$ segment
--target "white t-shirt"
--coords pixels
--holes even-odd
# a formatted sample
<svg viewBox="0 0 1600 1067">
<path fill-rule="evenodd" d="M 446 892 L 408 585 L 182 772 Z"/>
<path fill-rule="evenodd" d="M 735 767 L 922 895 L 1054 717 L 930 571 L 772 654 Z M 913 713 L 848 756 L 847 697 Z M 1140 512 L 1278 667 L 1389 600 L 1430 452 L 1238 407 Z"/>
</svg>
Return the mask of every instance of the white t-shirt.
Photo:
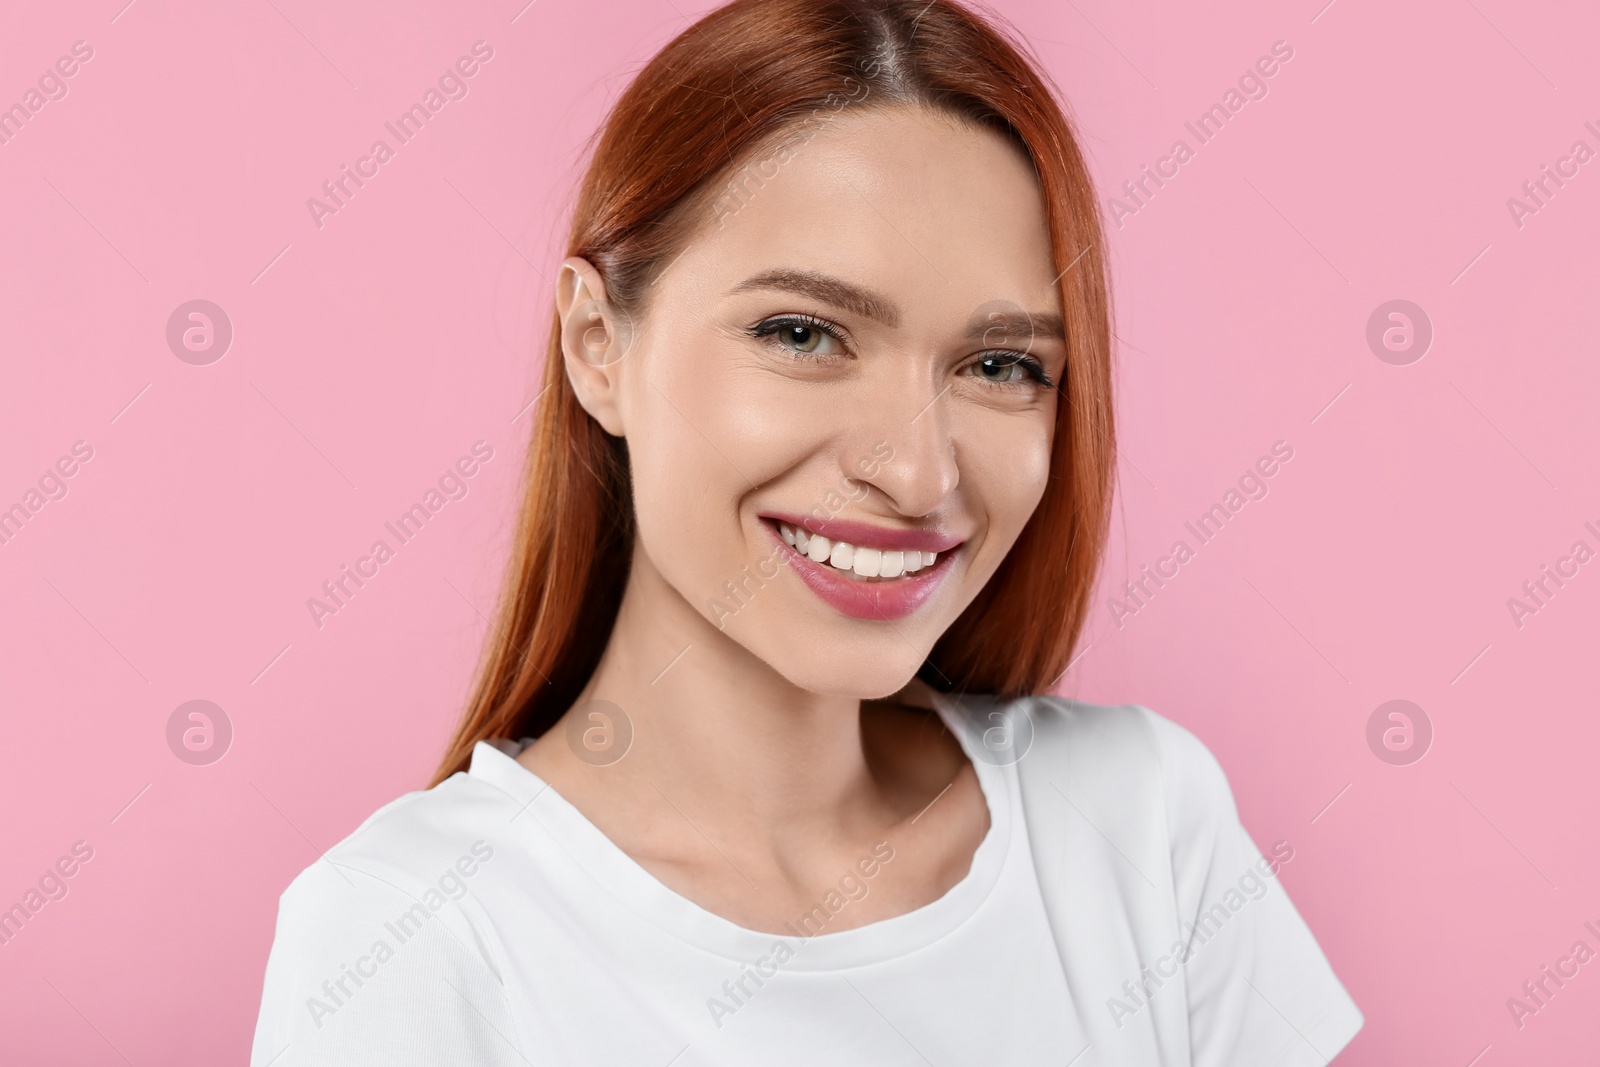
<svg viewBox="0 0 1600 1067">
<path fill-rule="evenodd" d="M 830 922 L 872 891 L 873 879 L 895 856 L 892 840 L 873 845 L 785 934 L 750 931 L 707 911 L 661 884 L 513 756 L 519 745 L 479 743 L 467 772 L 387 805 L 295 879 L 282 898 L 252 1055 L 252 1067 L 571 1064 L 683 1067 L 702 1065 L 1110 1065 L 1189 1062 L 1191 1036 L 1160 1033 L 1178 998 L 1187 998 L 1190 1023 L 1206 1032 L 1192 1061 L 1230 1065 L 1323 1063 L 1354 1036 L 1362 1020 L 1298 918 L 1244 830 L 1206 838 L 1217 846 L 1203 856 L 1187 840 L 1158 843 L 1174 857 L 1172 899 L 1185 880 L 1230 891 L 1189 943 L 1186 960 L 1160 962 L 1114 947 L 1137 942 L 1106 928 L 1108 907 L 1046 909 L 1035 868 L 1016 769 L 983 748 L 983 724 L 946 697 L 938 709 L 973 760 L 991 821 L 966 876 L 938 900 L 898 917 L 831 932 Z M 1143 709 L 1161 742 L 1162 780 L 1179 791 L 1167 804 L 1199 805 L 1237 826 L 1225 781 L 1183 764 L 1210 759 L 1193 735 Z M 1110 908 L 1116 924 L 1170 926 L 1175 915 L 1140 915 L 1151 899 L 1133 892 Z M 1235 999 L 1239 979 L 1301 1015 L 1300 1024 Z M 1098 958 L 1062 963 L 1051 921 L 1067 946 L 1081 943 Z M 1221 883 L 1212 867 L 1224 854 L 1247 865 Z M 1183 990 L 1154 975 L 1180 966 L 1188 970 Z M 1084 847 L 1084 861 L 1104 864 L 1106 852 Z M 1085 973 L 1104 989 L 1075 991 Z"/>
</svg>

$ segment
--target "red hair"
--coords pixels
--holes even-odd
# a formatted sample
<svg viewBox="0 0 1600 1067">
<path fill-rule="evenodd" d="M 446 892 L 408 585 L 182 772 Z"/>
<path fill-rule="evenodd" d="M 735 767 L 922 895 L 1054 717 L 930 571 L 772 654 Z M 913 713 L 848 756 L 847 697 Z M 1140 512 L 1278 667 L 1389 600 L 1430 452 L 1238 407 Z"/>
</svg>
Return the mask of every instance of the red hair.
<svg viewBox="0 0 1600 1067">
<path fill-rule="evenodd" d="M 1084 621 L 1109 522 L 1114 457 L 1108 294 L 1100 220 L 1090 178 L 1063 110 L 1023 45 L 1001 26 L 950 0 L 736 0 L 694 23 L 651 60 L 617 101 L 598 137 L 572 219 L 567 254 L 592 262 L 605 281 L 607 298 L 629 321 L 640 321 L 647 287 L 713 216 L 710 206 L 742 162 L 803 131 L 807 116 L 841 107 L 923 106 L 1004 135 L 1031 160 L 1042 191 L 1069 344 L 1047 487 L 1036 511 L 991 581 L 938 641 L 919 674 L 938 688 L 1016 696 L 1048 690 L 1065 670 Z M 478 740 L 541 735 L 568 709 L 595 670 L 616 619 L 627 571 L 611 563 L 631 550 L 634 529 L 625 441 L 608 435 L 579 404 L 564 372 L 559 321 L 552 321 L 512 563 L 472 697 L 434 781 L 466 768 Z"/>
</svg>

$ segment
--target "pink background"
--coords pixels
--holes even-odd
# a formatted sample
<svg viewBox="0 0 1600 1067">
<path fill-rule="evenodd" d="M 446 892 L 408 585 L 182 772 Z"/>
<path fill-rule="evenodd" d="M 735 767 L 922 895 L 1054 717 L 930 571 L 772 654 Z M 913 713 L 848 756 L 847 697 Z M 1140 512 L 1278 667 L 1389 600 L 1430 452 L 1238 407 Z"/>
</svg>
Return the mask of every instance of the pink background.
<svg viewBox="0 0 1600 1067">
<path fill-rule="evenodd" d="M 0 45 L 0 105 L 14 101 L 79 39 L 95 54 L 0 152 L 0 506 L 10 506 L 80 439 L 94 455 L 0 552 L 0 711 L 4 717 L 0 908 L 17 901 L 79 839 L 95 854 L 0 954 L 0 1057 L 7 1062 L 210 1064 L 245 1060 L 280 890 L 379 805 L 424 781 L 460 708 L 498 578 L 561 225 L 587 137 L 632 71 L 706 6 L 683 0 L 421 4 L 98 2 L 12 6 Z M 1152 163 L 1278 39 L 1295 51 L 1254 101 L 1111 237 L 1117 284 L 1123 463 L 1108 581 L 1120 582 L 1155 560 L 1278 439 L 1295 455 L 1209 545 L 1119 628 L 1102 593 L 1065 691 L 1095 702 L 1142 702 L 1197 731 L 1224 763 L 1253 836 L 1296 847 L 1283 880 L 1368 1020 L 1340 1063 L 1577 1063 L 1600 1040 L 1600 962 L 1591 963 L 1519 1030 L 1505 1001 L 1600 921 L 1594 674 L 1600 562 L 1591 562 L 1519 629 L 1505 601 L 1600 522 L 1594 318 L 1600 161 L 1590 163 L 1519 229 L 1505 202 L 1600 122 L 1599 15 L 1577 4 L 1310 2 L 1140 5 L 1009 1 L 1002 4 L 1066 91 L 1105 194 Z M 304 603 L 480 439 L 495 457 L 338 615 L 314 626 Z M 319 230 L 304 204 L 480 38 L 495 54 L 431 123 Z M 1381 763 L 1365 741 L 1368 715 L 1393 697 L 1419 703 L 1436 731 L 1427 757 L 1406 767 Z M 206 367 L 180 362 L 164 341 L 172 310 L 199 297 L 224 307 L 236 334 L 224 358 Z M 1390 366 L 1367 348 L 1368 315 L 1396 297 L 1424 307 L 1436 336 L 1420 362 Z M 224 759 L 192 767 L 167 749 L 167 717 L 192 698 L 219 703 L 235 729 Z"/>
</svg>

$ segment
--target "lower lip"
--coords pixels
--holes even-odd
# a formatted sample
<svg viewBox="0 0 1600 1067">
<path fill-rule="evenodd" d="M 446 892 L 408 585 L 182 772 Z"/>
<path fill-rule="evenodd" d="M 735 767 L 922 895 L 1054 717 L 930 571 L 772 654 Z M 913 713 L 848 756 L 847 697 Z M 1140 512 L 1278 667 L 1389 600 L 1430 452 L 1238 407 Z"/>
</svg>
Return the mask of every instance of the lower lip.
<svg viewBox="0 0 1600 1067">
<path fill-rule="evenodd" d="M 945 578 L 957 549 L 940 553 L 935 563 L 910 575 L 888 580 L 864 581 L 847 578 L 838 569 L 814 561 L 786 542 L 774 524 L 762 519 L 761 524 L 786 553 L 785 560 L 812 592 L 840 613 L 852 618 L 877 621 L 891 621 L 909 616 L 931 597 Z"/>
</svg>

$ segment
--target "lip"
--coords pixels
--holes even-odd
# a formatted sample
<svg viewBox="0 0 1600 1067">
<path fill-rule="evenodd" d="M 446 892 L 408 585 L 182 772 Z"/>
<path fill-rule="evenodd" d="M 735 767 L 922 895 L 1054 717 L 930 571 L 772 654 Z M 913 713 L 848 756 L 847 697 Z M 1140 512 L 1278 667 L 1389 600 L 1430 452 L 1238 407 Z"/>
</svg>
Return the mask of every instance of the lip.
<svg viewBox="0 0 1600 1067">
<path fill-rule="evenodd" d="M 909 616 L 921 607 L 940 586 L 953 564 L 955 548 L 964 541 L 931 531 L 899 531 L 838 520 L 828 522 L 826 531 L 820 529 L 824 524 L 811 520 L 803 524 L 775 514 L 761 516 L 761 523 L 798 577 L 823 601 L 847 617 L 872 621 L 891 621 Z M 828 537 L 871 548 L 914 548 L 941 553 L 935 564 L 910 575 L 882 582 L 866 582 L 843 577 L 835 568 L 811 560 L 783 541 L 777 522 L 799 525 Z M 851 532 L 863 538 L 859 541 L 851 540 Z"/>
<path fill-rule="evenodd" d="M 832 541 L 842 541 L 854 546 L 884 550 L 911 549 L 940 553 L 950 551 L 964 543 L 964 538 L 937 529 L 898 529 L 842 519 L 822 519 L 776 511 L 760 513 L 758 517 L 796 527 L 802 527 L 810 533 L 820 534 Z"/>
</svg>

